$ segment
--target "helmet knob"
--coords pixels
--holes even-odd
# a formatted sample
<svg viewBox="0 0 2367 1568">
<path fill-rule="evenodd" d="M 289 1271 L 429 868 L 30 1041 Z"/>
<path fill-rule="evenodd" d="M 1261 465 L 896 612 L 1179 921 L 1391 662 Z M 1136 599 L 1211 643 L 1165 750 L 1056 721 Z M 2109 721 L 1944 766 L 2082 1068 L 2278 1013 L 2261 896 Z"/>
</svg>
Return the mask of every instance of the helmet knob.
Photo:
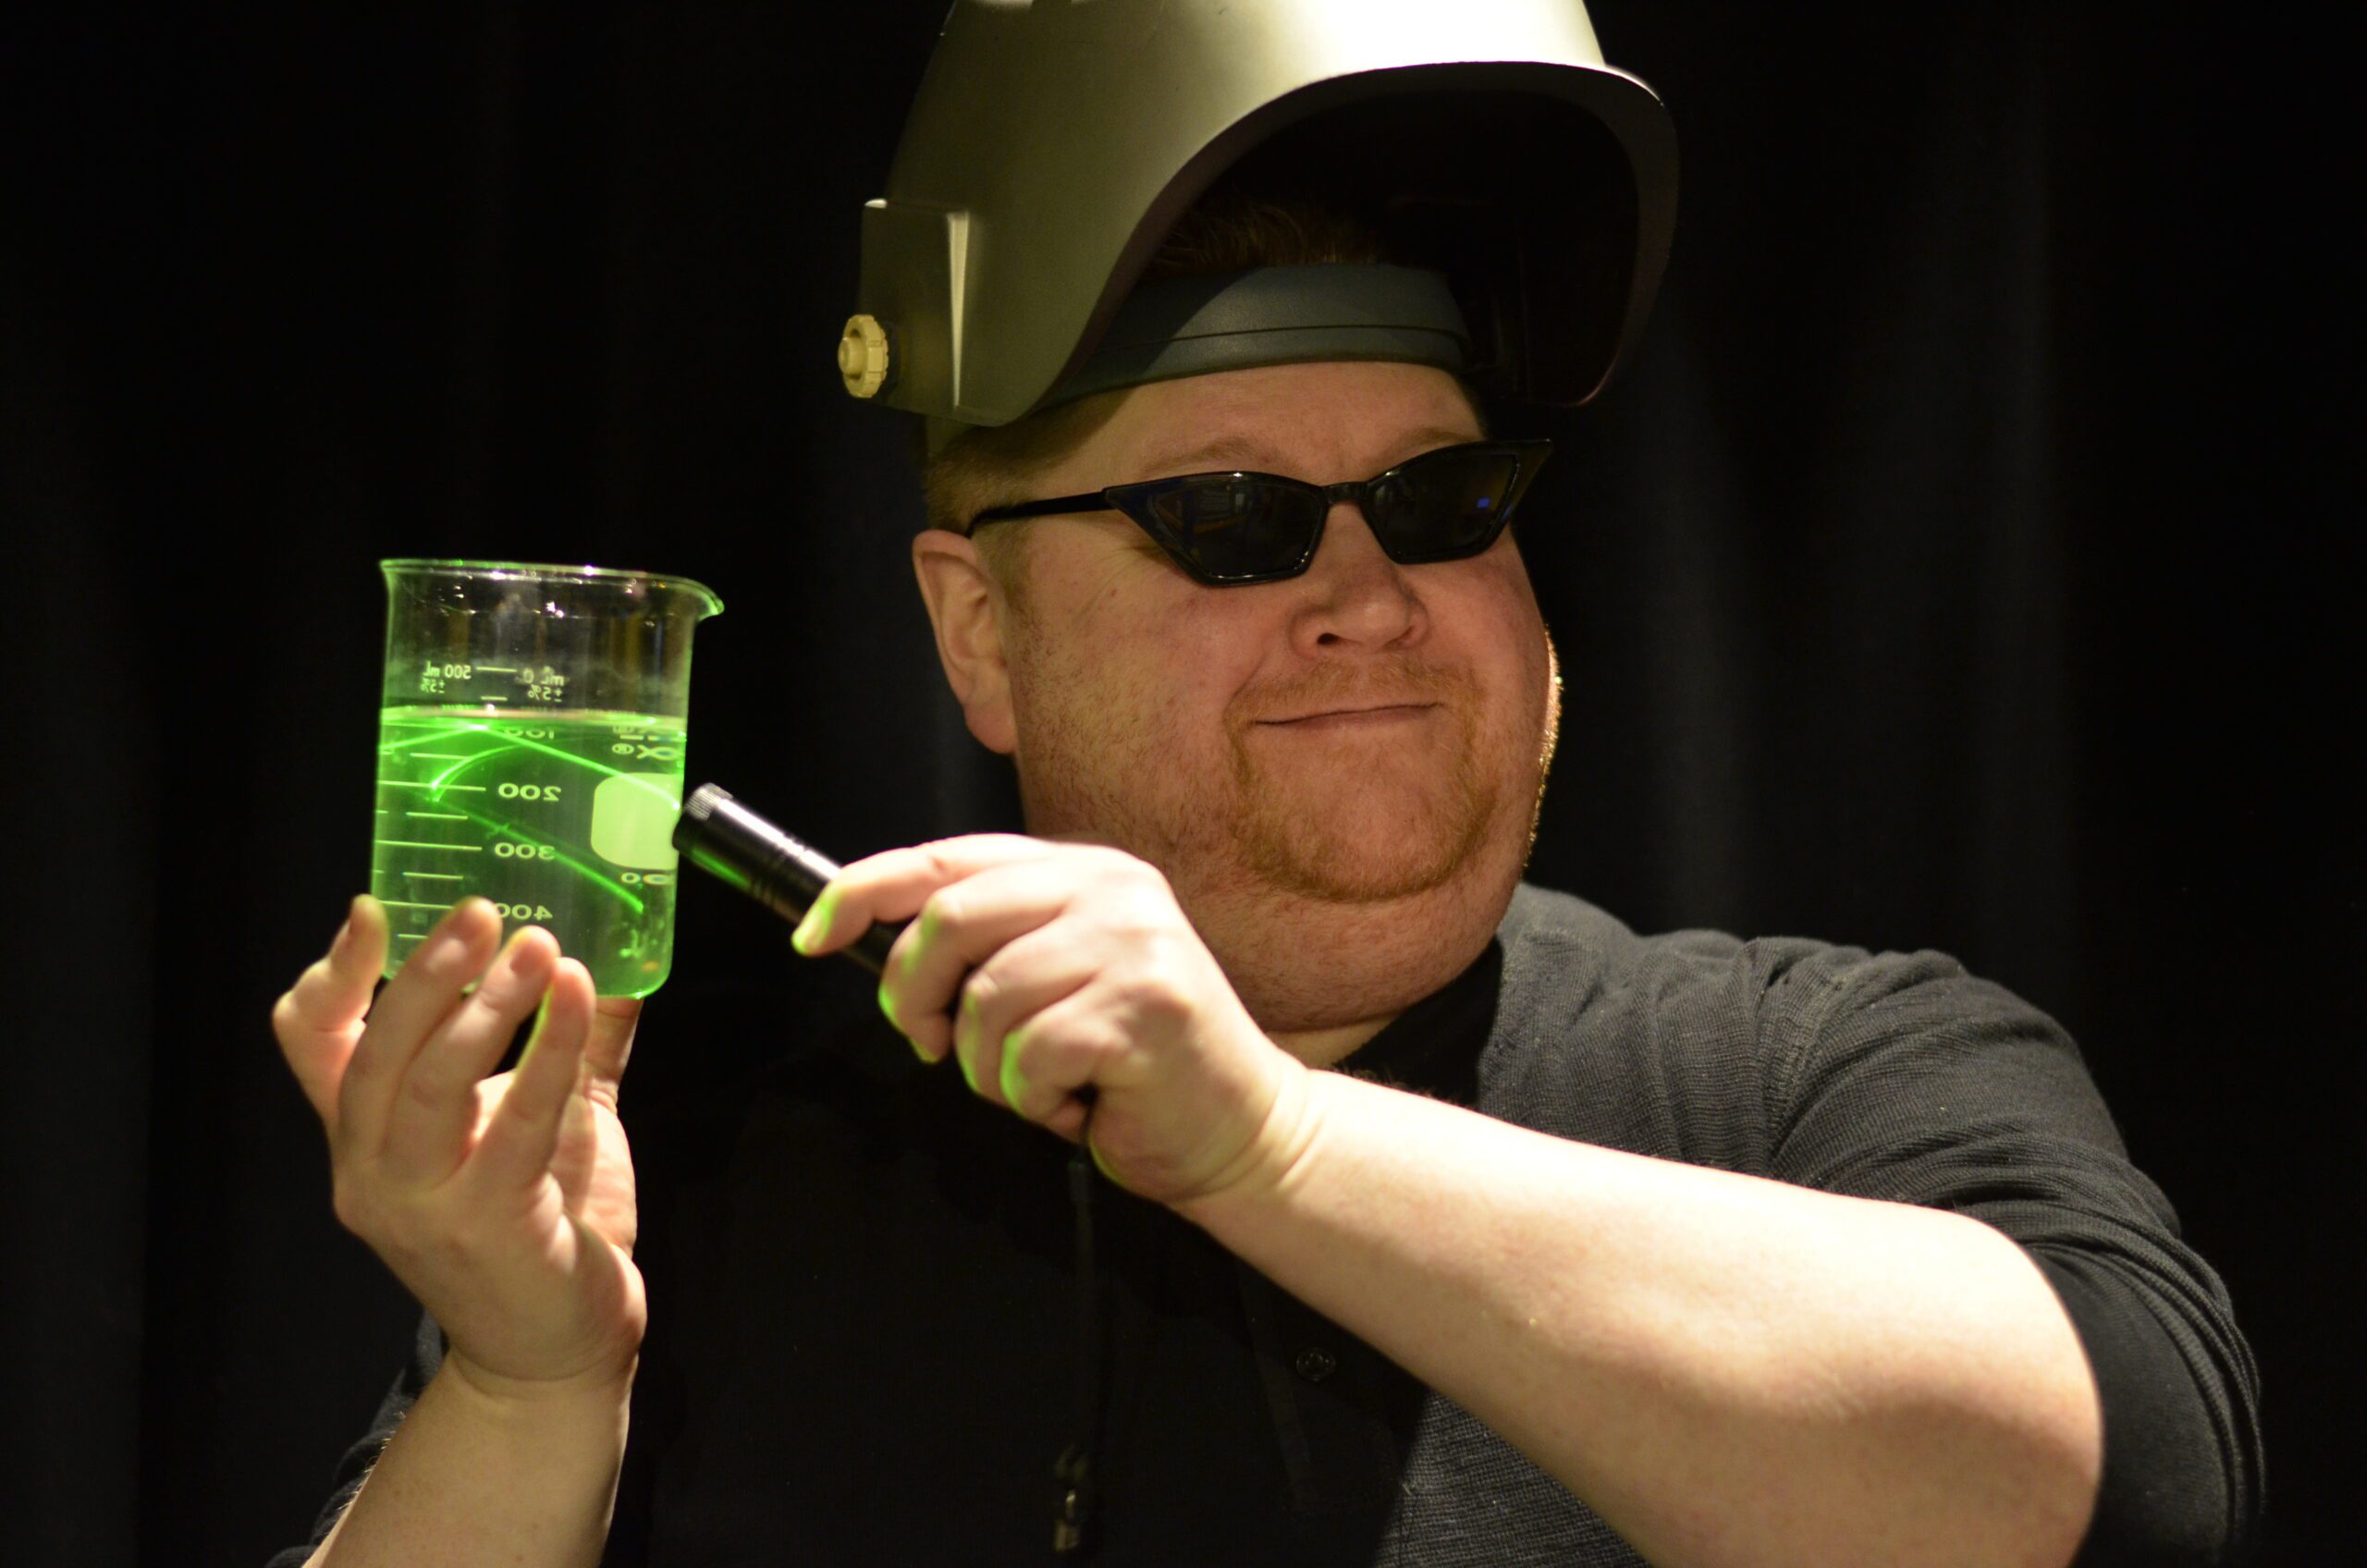
<svg viewBox="0 0 2367 1568">
<path fill-rule="evenodd" d="M 837 352 L 837 364 L 850 396 L 866 399 L 877 394 L 887 382 L 889 363 L 889 348 L 887 331 L 872 314 L 859 313 L 848 318 Z"/>
</svg>

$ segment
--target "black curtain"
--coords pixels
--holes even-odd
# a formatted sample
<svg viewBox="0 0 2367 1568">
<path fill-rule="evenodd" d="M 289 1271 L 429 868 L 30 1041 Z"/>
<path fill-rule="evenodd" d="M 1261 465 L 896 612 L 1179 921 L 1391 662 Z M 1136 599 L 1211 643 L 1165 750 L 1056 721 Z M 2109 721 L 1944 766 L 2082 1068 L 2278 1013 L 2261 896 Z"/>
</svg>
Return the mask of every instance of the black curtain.
<svg viewBox="0 0 2367 1568">
<path fill-rule="evenodd" d="M 919 511 L 901 422 L 846 398 L 830 356 L 854 295 L 860 205 L 877 192 L 946 0 L 865 3 L 236 11 L 139 18 L 50 6 L 0 45 L 0 514 L 19 597 L 7 618 L 14 885 L 0 1137 L 9 1535 L 31 1563 L 248 1563 L 299 1537 L 399 1361 L 415 1309 L 330 1212 L 323 1138 L 269 1036 L 266 1012 L 362 888 L 384 595 L 374 561 L 394 554 L 591 561 L 694 575 L 730 605 L 700 632 L 691 773 L 727 784 L 840 856 L 1018 821 L 1007 775 L 963 731 L 938 668 L 904 550 Z M 1529 502 L 1523 545 L 1568 679 L 1564 742 L 1530 874 L 1652 930 L 1689 925 L 1950 951 L 2067 1022 L 2145 1168 L 2227 1281 L 2264 1370 L 2273 1560 L 2331 1561 L 2350 1388 L 2336 1260 L 2350 1248 L 2360 921 L 2354 643 L 2337 632 L 2360 582 L 2353 262 L 2331 229 L 2359 189 L 2336 45 L 2261 10 L 1600 1 L 1590 10 L 1608 54 L 1671 103 L 1686 159 L 1675 254 L 1643 350 L 1600 408 L 1539 421 L 1564 448 Z M 760 986 L 791 1031 L 870 1002 L 851 974 L 807 973 L 753 910 L 694 885 L 669 991 Z M 633 1074 L 693 1077 L 765 1043 L 669 1036 L 665 991 L 648 1008 Z"/>
</svg>

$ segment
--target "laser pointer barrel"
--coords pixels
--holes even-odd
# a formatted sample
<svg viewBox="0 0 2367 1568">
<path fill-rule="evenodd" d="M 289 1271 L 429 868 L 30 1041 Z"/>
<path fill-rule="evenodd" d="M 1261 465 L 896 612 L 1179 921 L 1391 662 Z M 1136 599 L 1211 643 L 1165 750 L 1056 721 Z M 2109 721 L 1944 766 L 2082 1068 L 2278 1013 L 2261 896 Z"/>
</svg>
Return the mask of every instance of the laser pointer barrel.
<svg viewBox="0 0 2367 1568">
<path fill-rule="evenodd" d="M 736 802 L 730 793 L 712 783 L 700 786 L 685 802 L 672 834 L 672 844 L 691 863 L 733 887 L 793 925 L 803 920 L 822 889 L 841 869 L 836 863 Z M 843 951 L 876 974 L 882 973 L 889 950 L 904 925 L 875 924 Z"/>
</svg>

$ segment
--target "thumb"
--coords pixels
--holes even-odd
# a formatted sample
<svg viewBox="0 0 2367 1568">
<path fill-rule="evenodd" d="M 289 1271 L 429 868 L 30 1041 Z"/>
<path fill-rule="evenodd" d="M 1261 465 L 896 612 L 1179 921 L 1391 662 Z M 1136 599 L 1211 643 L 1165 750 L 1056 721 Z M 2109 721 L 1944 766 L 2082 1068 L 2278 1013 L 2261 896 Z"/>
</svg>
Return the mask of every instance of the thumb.
<svg viewBox="0 0 2367 1568">
<path fill-rule="evenodd" d="M 589 1084 L 607 1084 L 610 1102 L 627 1067 L 642 1003 L 638 998 L 600 997 L 595 1001 L 583 1059 L 583 1072 Z"/>
</svg>

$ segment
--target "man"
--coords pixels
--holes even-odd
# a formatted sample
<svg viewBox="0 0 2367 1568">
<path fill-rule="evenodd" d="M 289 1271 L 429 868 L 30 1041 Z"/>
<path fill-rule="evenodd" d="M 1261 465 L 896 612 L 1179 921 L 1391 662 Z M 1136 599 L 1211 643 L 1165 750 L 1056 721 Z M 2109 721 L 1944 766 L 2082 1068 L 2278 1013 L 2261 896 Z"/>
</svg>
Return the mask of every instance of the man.
<svg viewBox="0 0 2367 1568">
<path fill-rule="evenodd" d="M 2048 1019 L 1942 958 L 1692 933 L 1640 937 L 1589 904 L 1521 883 L 1558 728 L 1558 672 L 1510 521 L 1542 450 L 1489 439 L 1457 349 L 1272 350 L 1272 334 L 1326 331 L 1341 300 L 1392 311 L 1385 254 L 1276 239 L 1322 226 L 1318 204 L 1207 199 L 1169 242 L 1200 263 L 1145 270 L 1109 336 L 1121 349 L 1154 318 L 1179 346 L 1231 307 L 1245 363 L 1108 367 L 1109 349 L 1005 432 L 931 442 L 933 527 L 912 548 L 945 670 L 975 736 L 1016 763 L 1028 830 L 897 849 L 846 866 L 794 937 L 814 957 L 902 920 L 879 1002 L 922 1060 L 959 1064 L 880 1084 L 803 1053 L 624 1142 L 615 1109 L 634 1020 L 533 929 L 496 953 L 493 913 L 463 902 L 373 1005 L 385 921 L 368 900 L 275 1020 L 337 1150 L 339 1217 L 373 1243 L 429 1311 L 417 1363 L 348 1467 L 351 1503 L 316 1560 L 1012 1562 L 1086 1548 L 1121 1562 L 2068 1562 L 2077 1550 L 2206 1558 L 2239 1527 L 2251 1484 L 2249 1367 L 2219 1290 L 2119 1145 L 2069 1043 Z M 1050 1132 L 1110 1184 L 1089 1230 L 1077 1421 L 1060 1402 L 1059 1178 Z M 1066 1429 L 1056 1511 L 1013 1497 Z M 478 1084 L 538 1005 L 537 1035 L 515 1072 Z"/>
</svg>

